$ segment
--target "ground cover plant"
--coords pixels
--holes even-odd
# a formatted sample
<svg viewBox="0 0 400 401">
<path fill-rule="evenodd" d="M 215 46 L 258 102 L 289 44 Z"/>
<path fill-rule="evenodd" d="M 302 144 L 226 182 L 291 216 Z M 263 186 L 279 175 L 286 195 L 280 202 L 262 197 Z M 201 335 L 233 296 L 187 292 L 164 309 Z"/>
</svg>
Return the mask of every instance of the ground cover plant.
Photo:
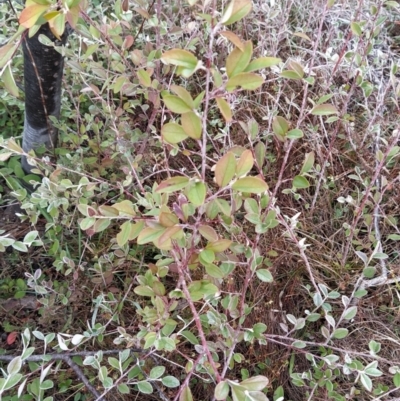
<svg viewBox="0 0 400 401">
<path fill-rule="evenodd" d="M 1 290 L 0 399 L 5 400 L 231 400 L 383 400 L 400 398 L 399 266 L 399 156 L 400 152 L 399 5 L 397 1 L 203 0 L 172 1 L 64 1 L 30 0 L 24 6 L 16 2 L 0 3 L 0 18 L 6 28 L 0 33 L 1 98 L 0 173 L 0 286 Z M 42 36 L 38 39 L 66 56 L 60 118 L 51 120 L 59 133 L 57 148 L 28 154 L 21 147 L 24 105 L 21 37 L 35 33 L 46 20 L 55 36 L 62 36 L 67 21 L 74 29 L 63 47 Z M 32 163 L 32 174 L 26 175 L 21 166 L 21 155 Z"/>
</svg>

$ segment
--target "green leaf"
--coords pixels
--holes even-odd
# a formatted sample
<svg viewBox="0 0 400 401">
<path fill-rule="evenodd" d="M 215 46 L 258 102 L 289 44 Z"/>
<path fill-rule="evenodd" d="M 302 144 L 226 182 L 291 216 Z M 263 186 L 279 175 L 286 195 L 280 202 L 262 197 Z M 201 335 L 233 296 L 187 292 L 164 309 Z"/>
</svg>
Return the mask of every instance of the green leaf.
<svg viewBox="0 0 400 401">
<path fill-rule="evenodd" d="M 119 210 L 110 206 L 104 205 L 100 205 L 102 206 L 99 206 L 98 210 L 101 215 L 108 217 L 115 217 L 119 215 Z M 88 216 L 88 214 L 85 215 Z M 79 209 L 79 206 L 78 207 Z"/>
<path fill-rule="evenodd" d="M 203 205 L 205 201 L 206 193 L 206 185 L 202 182 L 197 182 L 193 185 L 192 185 L 188 191 L 188 198 L 192 204 L 196 207 Z"/>
<path fill-rule="evenodd" d="M 209 264 L 214 262 L 215 258 L 215 253 L 212 251 L 207 249 L 203 249 L 199 254 L 199 259 L 202 264 L 205 265 Z"/>
<path fill-rule="evenodd" d="M 150 372 L 149 377 L 152 379 L 157 379 L 162 376 L 165 372 L 166 368 L 163 366 L 157 366 L 153 368 L 152 368 Z"/>
<path fill-rule="evenodd" d="M 237 180 L 232 186 L 233 189 L 242 192 L 249 193 L 260 194 L 268 190 L 268 185 L 261 179 L 257 177 L 245 177 Z"/>
<path fill-rule="evenodd" d="M 365 369 L 365 373 L 369 376 L 374 377 L 379 377 L 383 375 L 383 372 L 378 369 L 372 367 L 370 368 L 366 367 Z"/>
<path fill-rule="evenodd" d="M 50 389 L 54 387 L 54 382 L 51 380 L 46 380 L 44 381 L 40 384 L 40 388 L 41 390 L 45 390 Z"/>
<path fill-rule="evenodd" d="M 177 379 L 173 376 L 166 376 L 162 378 L 162 384 L 167 387 L 170 388 L 175 388 L 179 386 L 180 384 L 179 380 Z"/>
<path fill-rule="evenodd" d="M 256 161 L 259 168 L 262 168 L 264 164 L 265 160 L 266 152 L 266 147 L 264 143 L 262 142 L 258 142 L 254 149 Z"/>
<path fill-rule="evenodd" d="M 183 389 L 180 395 L 179 400 L 180 401 L 193 401 L 193 397 L 190 388 L 186 385 Z"/>
<path fill-rule="evenodd" d="M 289 63 L 289 66 L 290 70 L 295 71 L 302 79 L 304 76 L 304 69 L 301 64 L 298 63 L 293 60 L 292 59 Z"/>
<path fill-rule="evenodd" d="M 256 274 L 259 279 L 264 282 L 273 282 L 273 277 L 269 270 L 265 269 L 260 269 L 256 271 Z"/>
<path fill-rule="evenodd" d="M 0 69 L 2 69 L 12 58 L 18 46 L 18 44 L 8 43 L 0 48 Z"/>
<path fill-rule="evenodd" d="M 361 298 L 367 294 L 368 294 L 368 291 L 364 289 L 356 291 L 354 295 L 355 295 L 356 298 Z"/>
<path fill-rule="evenodd" d="M 188 287 L 191 298 L 194 301 L 200 300 L 201 298 L 209 296 L 214 296 L 219 290 L 215 285 L 208 282 L 209 281 L 202 280 L 204 281 L 193 281 Z"/>
<path fill-rule="evenodd" d="M 51 30 L 54 35 L 59 39 L 60 39 L 63 34 L 65 30 L 66 15 L 62 12 L 57 12 L 57 15 L 48 22 Z"/>
<path fill-rule="evenodd" d="M 189 181 L 189 178 L 181 176 L 177 176 L 166 180 L 162 181 L 159 185 L 156 190 L 156 192 L 161 193 L 172 193 L 179 190 L 184 188 L 188 185 Z"/>
<path fill-rule="evenodd" d="M 178 76 L 180 75 L 185 78 L 187 79 L 191 77 L 196 70 L 196 68 L 190 68 L 178 67 L 176 71 L 176 72 Z"/>
<path fill-rule="evenodd" d="M 144 296 L 148 296 L 150 297 L 155 295 L 153 290 L 150 287 L 146 286 L 138 286 L 134 288 L 134 292 L 139 295 Z"/>
<path fill-rule="evenodd" d="M 175 85 L 171 85 L 170 89 L 177 95 L 182 99 L 191 110 L 195 109 L 195 104 L 189 92 L 184 88 L 180 86 Z"/>
<path fill-rule="evenodd" d="M 166 95 L 162 98 L 167 108 L 171 111 L 175 113 L 181 114 L 190 112 L 192 111 L 190 107 L 179 97 L 174 95 Z"/>
<path fill-rule="evenodd" d="M 312 322 L 318 321 L 321 317 L 321 314 L 319 313 L 309 313 L 311 314 L 307 315 L 306 320 Z"/>
<path fill-rule="evenodd" d="M 239 386 L 233 386 L 231 387 L 232 395 L 232 399 L 235 401 L 253 401 L 250 397 L 246 397 L 246 395 L 244 392 L 243 388 Z"/>
<path fill-rule="evenodd" d="M 109 219 L 100 219 L 96 221 L 93 227 L 95 233 L 97 233 L 101 232 L 105 230 L 110 226 L 111 222 L 111 220 Z"/>
<path fill-rule="evenodd" d="M 232 243 L 232 241 L 227 239 L 218 239 L 218 240 L 210 242 L 206 247 L 205 249 L 210 250 L 216 253 L 220 253 L 223 252 L 229 248 Z"/>
<path fill-rule="evenodd" d="M 180 334 L 188 340 L 191 344 L 195 345 L 199 344 L 199 340 L 197 338 L 193 333 L 188 330 L 185 330 L 180 333 Z"/>
<path fill-rule="evenodd" d="M 304 135 L 302 131 L 303 130 L 297 129 L 293 129 L 289 131 L 288 130 L 286 137 L 289 139 L 299 139 L 303 137 Z"/>
<path fill-rule="evenodd" d="M 34 5 L 28 6 L 28 7 L 24 9 L 20 15 L 19 20 L 20 25 L 28 29 L 34 26 L 40 17 L 49 9 L 49 5 L 42 5 L 36 4 Z"/>
<path fill-rule="evenodd" d="M 232 216 L 231 215 L 231 206 L 225 199 L 217 198 L 207 204 L 206 211 L 208 217 L 212 219 L 214 219 L 220 212 L 224 215 L 228 217 Z"/>
<path fill-rule="evenodd" d="M 12 73 L 10 64 L 3 70 L 2 77 L 3 81 L 6 88 L 9 93 L 14 96 L 18 98 L 19 94 L 18 88 L 15 82 L 14 77 Z"/>
<path fill-rule="evenodd" d="M 354 318 L 357 312 L 357 306 L 353 306 L 349 308 L 348 308 L 343 315 L 343 318 L 347 320 L 350 320 Z"/>
<path fill-rule="evenodd" d="M 159 249 L 167 249 L 165 250 L 171 249 L 172 245 L 171 240 L 173 239 L 177 239 L 182 237 L 183 231 L 181 227 L 177 225 L 170 227 L 166 228 L 162 234 L 154 243 Z"/>
<path fill-rule="evenodd" d="M 23 243 L 19 241 L 15 241 L 11 246 L 15 249 L 21 252 L 27 252 L 28 250 L 27 246 Z"/>
<path fill-rule="evenodd" d="M 15 386 L 20 381 L 23 376 L 21 373 L 17 373 L 17 374 L 10 375 L 8 378 L 8 380 L 4 387 L 4 390 L 8 390 Z M 1 382 L 0 380 L 0 388 L 2 387 Z"/>
<path fill-rule="evenodd" d="M 372 382 L 370 378 L 364 372 L 360 372 L 360 379 L 361 383 L 367 391 L 371 391 L 372 389 Z"/>
<path fill-rule="evenodd" d="M 260 214 L 260 211 L 259 206 L 256 200 L 252 198 L 248 198 L 245 200 L 244 207 L 247 213 L 254 214 Z"/>
<path fill-rule="evenodd" d="M 161 133 L 164 140 L 169 143 L 172 144 L 176 144 L 184 140 L 189 137 L 188 136 L 182 126 L 178 124 L 173 122 L 169 122 L 169 123 L 164 124 L 161 129 Z"/>
<path fill-rule="evenodd" d="M 302 80 L 303 77 L 296 72 L 297 71 L 289 70 L 284 70 L 286 71 L 282 71 L 280 74 L 281 77 L 294 80 Z"/>
<path fill-rule="evenodd" d="M 374 355 L 378 354 L 381 350 L 381 343 L 374 341 L 376 340 L 372 340 L 369 342 L 369 346 L 370 352 L 373 356 Z"/>
<path fill-rule="evenodd" d="M 280 58 L 270 57 L 262 57 L 254 60 L 250 62 L 248 66 L 245 68 L 244 72 L 251 72 L 262 69 L 277 65 L 282 61 Z"/>
<path fill-rule="evenodd" d="M 141 231 L 138 237 L 137 242 L 139 245 L 142 245 L 156 240 L 165 232 L 166 228 L 162 227 L 152 228 L 154 227 L 146 227 L 145 229 Z"/>
<path fill-rule="evenodd" d="M 226 84 L 226 91 L 231 92 L 238 86 L 246 90 L 254 90 L 260 87 L 264 82 L 264 78 L 257 74 L 244 72 L 234 76 L 233 78 L 230 78 Z"/>
<path fill-rule="evenodd" d="M 257 324 L 253 325 L 253 330 L 255 335 L 260 335 L 266 331 L 267 330 L 267 326 L 263 323 L 255 323 Z"/>
<path fill-rule="evenodd" d="M 309 172 L 310 171 L 314 164 L 315 156 L 314 157 L 314 152 L 310 152 L 305 155 L 305 160 L 303 164 L 302 168 L 300 172 L 300 175 L 302 175 Z"/>
<path fill-rule="evenodd" d="M 130 217 L 135 216 L 136 214 L 133 203 L 131 201 L 127 200 L 125 200 L 116 203 L 112 206 L 119 211 L 119 215 L 126 215 Z"/>
<path fill-rule="evenodd" d="M 140 83 L 145 87 L 150 87 L 151 85 L 151 77 L 149 73 L 145 70 L 143 69 L 141 69 L 137 71 L 137 75 Z"/>
<path fill-rule="evenodd" d="M 130 240 L 134 240 L 139 235 L 143 228 L 145 224 L 146 223 L 142 220 L 132 224 L 131 222 L 130 227 L 129 241 Z"/>
<path fill-rule="evenodd" d="M 157 339 L 157 334 L 158 333 L 150 332 L 146 334 L 145 339 L 145 345 L 142 347 L 145 349 L 147 349 L 153 346 Z"/>
<path fill-rule="evenodd" d="M 145 394 L 151 394 L 153 393 L 153 389 L 152 385 L 148 382 L 144 381 L 141 381 L 137 383 L 138 390 L 142 393 Z"/>
<path fill-rule="evenodd" d="M 214 229 L 210 226 L 206 225 L 202 225 L 200 226 L 199 227 L 199 231 L 202 236 L 209 241 L 217 241 L 218 239 L 218 235 Z"/>
<path fill-rule="evenodd" d="M 399 388 L 400 388 L 400 372 L 396 372 L 393 378 L 393 382 L 396 387 Z"/>
<path fill-rule="evenodd" d="M 253 154 L 252 154 L 251 150 L 245 150 L 240 157 L 240 158 L 237 163 L 236 170 L 236 175 L 239 177 L 244 176 L 253 168 L 254 162 Z"/>
<path fill-rule="evenodd" d="M 122 394 L 129 394 L 130 392 L 130 390 L 128 386 L 124 383 L 117 385 L 117 387 L 118 391 Z"/>
<path fill-rule="evenodd" d="M 284 399 L 284 391 L 282 386 L 279 386 L 275 391 L 273 395 L 273 401 L 283 401 Z"/>
<path fill-rule="evenodd" d="M 38 231 L 30 231 L 32 232 L 27 233 L 24 238 L 23 241 L 25 244 L 29 245 L 36 239 L 38 235 Z"/>
<path fill-rule="evenodd" d="M 7 367 L 7 372 L 9 375 L 13 375 L 17 374 L 20 370 L 22 366 L 22 361 L 21 356 L 17 356 L 10 361 Z"/>
<path fill-rule="evenodd" d="M 120 230 L 116 237 L 118 245 L 121 247 L 125 245 L 128 241 L 130 236 L 131 226 L 131 224 L 128 220 L 121 225 Z"/>
<path fill-rule="evenodd" d="M 341 339 L 345 338 L 348 334 L 348 329 L 344 328 L 339 328 L 335 330 L 333 334 L 333 338 L 340 339 Z"/>
<path fill-rule="evenodd" d="M 230 388 L 227 382 L 225 381 L 220 381 L 215 388 L 214 392 L 214 396 L 216 400 L 221 401 L 225 400 L 228 397 Z"/>
<path fill-rule="evenodd" d="M 249 14 L 252 8 L 252 4 L 251 0 L 232 0 L 232 1 L 225 10 L 223 15 L 221 21 L 224 25 L 229 25 L 234 23 L 244 18 L 248 14 Z"/>
<path fill-rule="evenodd" d="M 294 347 L 297 348 L 302 349 L 306 347 L 306 343 L 302 341 L 299 340 L 292 343 L 293 348 Z"/>
<path fill-rule="evenodd" d="M 357 36 L 361 36 L 362 34 L 362 30 L 360 25 L 356 22 L 351 22 L 350 27 L 353 34 Z"/>
<path fill-rule="evenodd" d="M 308 181 L 305 177 L 298 175 L 293 179 L 293 183 L 292 184 L 295 189 L 304 189 L 309 187 L 310 185 Z"/>
<path fill-rule="evenodd" d="M 376 272 L 376 268 L 374 266 L 370 266 L 363 269 L 363 275 L 367 278 L 373 278 Z"/>
<path fill-rule="evenodd" d="M 179 219 L 178 218 L 175 214 L 166 212 L 161 212 L 159 216 L 159 223 L 164 227 L 172 227 L 179 223 Z"/>
<path fill-rule="evenodd" d="M 114 357 L 109 357 L 108 360 L 108 362 L 114 369 L 119 370 L 120 370 L 120 364 L 118 359 Z M 78 343 L 79 344 L 80 340 Z M 83 337 L 82 335 L 81 337 Z"/>
<path fill-rule="evenodd" d="M 227 186 L 235 175 L 236 167 L 236 162 L 234 154 L 232 152 L 228 152 L 215 164 L 215 176 L 216 182 L 218 186 L 223 187 Z"/>
<path fill-rule="evenodd" d="M 195 113 L 191 111 L 186 113 L 182 114 L 181 118 L 181 122 L 184 132 L 190 137 L 196 140 L 200 139 L 202 135 L 202 122 L 199 116 Z"/>
<path fill-rule="evenodd" d="M 215 100 L 220 111 L 226 122 L 231 122 L 232 120 L 232 111 L 230 106 L 225 99 L 218 97 Z"/>
<path fill-rule="evenodd" d="M 174 49 L 167 51 L 162 55 L 161 60 L 164 63 L 182 67 L 189 70 L 193 69 L 194 70 L 197 65 L 198 61 L 196 57 L 190 52 L 186 50 L 178 49 Z"/>
<path fill-rule="evenodd" d="M 244 49 L 243 51 L 236 47 L 233 50 L 228 56 L 226 60 L 226 70 L 228 78 L 232 78 L 245 70 L 249 63 L 252 56 L 253 50 L 253 46 L 252 41 L 247 41 L 244 45 Z"/>
<path fill-rule="evenodd" d="M 156 341 L 156 346 L 157 350 L 164 350 L 168 352 L 170 352 L 174 351 L 176 347 L 175 342 L 172 338 L 164 337 L 162 337 L 157 343 Z"/>
<path fill-rule="evenodd" d="M 213 264 L 209 264 L 205 266 L 205 269 L 208 275 L 212 277 L 217 279 L 221 279 L 224 278 L 225 275 L 219 267 Z"/>
<path fill-rule="evenodd" d="M 242 40 L 234 33 L 231 31 L 227 31 L 229 30 L 220 32 L 219 33 L 219 34 L 224 37 L 228 39 L 231 43 L 242 51 L 244 51 L 244 44 Z"/>
<path fill-rule="evenodd" d="M 203 100 L 205 95 L 205 91 L 203 90 L 199 95 L 198 94 L 194 100 L 194 103 L 195 107 L 193 108 L 197 109 L 199 108 Z"/>
<path fill-rule="evenodd" d="M 258 375 L 260 376 L 257 376 L 251 377 L 241 382 L 240 385 L 242 387 L 249 391 L 261 391 L 268 385 L 269 381 L 265 376 Z"/>
<path fill-rule="evenodd" d="M 279 140 L 284 141 L 287 133 L 289 129 L 289 125 L 285 118 L 284 118 L 280 116 L 276 116 L 273 120 L 272 125 L 273 131 Z"/>
<path fill-rule="evenodd" d="M 310 112 L 310 114 L 320 116 L 322 116 L 334 114 L 339 114 L 339 113 L 335 106 L 334 106 L 330 104 L 319 104 L 321 105 L 316 105 Z"/>
</svg>

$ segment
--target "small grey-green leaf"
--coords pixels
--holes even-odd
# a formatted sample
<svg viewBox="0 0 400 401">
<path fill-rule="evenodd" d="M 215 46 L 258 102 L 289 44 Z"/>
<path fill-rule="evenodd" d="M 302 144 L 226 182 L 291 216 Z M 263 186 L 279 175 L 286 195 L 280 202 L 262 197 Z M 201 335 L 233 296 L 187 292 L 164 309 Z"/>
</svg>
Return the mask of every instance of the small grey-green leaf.
<svg viewBox="0 0 400 401">
<path fill-rule="evenodd" d="M 341 339 L 345 338 L 348 334 L 348 329 L 344 328 L 339 328 L 335 330 L 333 334 L 333 338 L 340 339 Z"/>
<path fill-rule="evenodd" d="M 20 370 L 22 366 L 22 360 L 21 356 L 17 356 L 11 360 L 7 367 L 7 372 L 9 375 L 13 375 L 17 374 Z"/>
<path fill-rule="evenodd" d="M 162 381 L 163 385 L 169 388 L 175 388 L 179 386 L 180 384 L 179 380 L 177 379 L 173 376 L 166 376 L 162 378 Z"/>
<path fill-rule="evenodd" d="M 306 347 L 306 343 L 302 341 L 298 340 L 300 341 L 296 341 L 292 343 L 292 346 L 296 348 L 302 349 Z"/>
<path fill-rule="evenodd" d="M 124 383 L 117 385 L 117 387 L 118 391 L 122 394 L 129 394 L 130 392 L 130 390 L 128 386 Z"/>
<path fill-rule="evenodd" d="M 149 382 L 145 381 L 141 381 L 137 383 L 138 390 L 142 393 L 145 394 L 152 394 L 153 390 L 153 388 L 151 384 Z"/>
<path fill-rule="evenodd" d="M 157 379 L 162 376 L 165 372 L 166 368 L 163 366 L 157 366 L 151 369 L 149 377 L 152 379 Z"/>
<path fill-rule="evenodd" d="M 357 306 L 353 306 L 349 308 L 348 308 L 344 314 L 343 318 L 347 320 L 350 320 L 354 318 L 357 312 Z"/>
<path fill-rule="evenodd" d="M 256 271 L 256 274 L 259 279 L 264 282 L 273 282 L 273 277 L 271 273 L 266 269 L 260 269 Z"/>
</svg>

